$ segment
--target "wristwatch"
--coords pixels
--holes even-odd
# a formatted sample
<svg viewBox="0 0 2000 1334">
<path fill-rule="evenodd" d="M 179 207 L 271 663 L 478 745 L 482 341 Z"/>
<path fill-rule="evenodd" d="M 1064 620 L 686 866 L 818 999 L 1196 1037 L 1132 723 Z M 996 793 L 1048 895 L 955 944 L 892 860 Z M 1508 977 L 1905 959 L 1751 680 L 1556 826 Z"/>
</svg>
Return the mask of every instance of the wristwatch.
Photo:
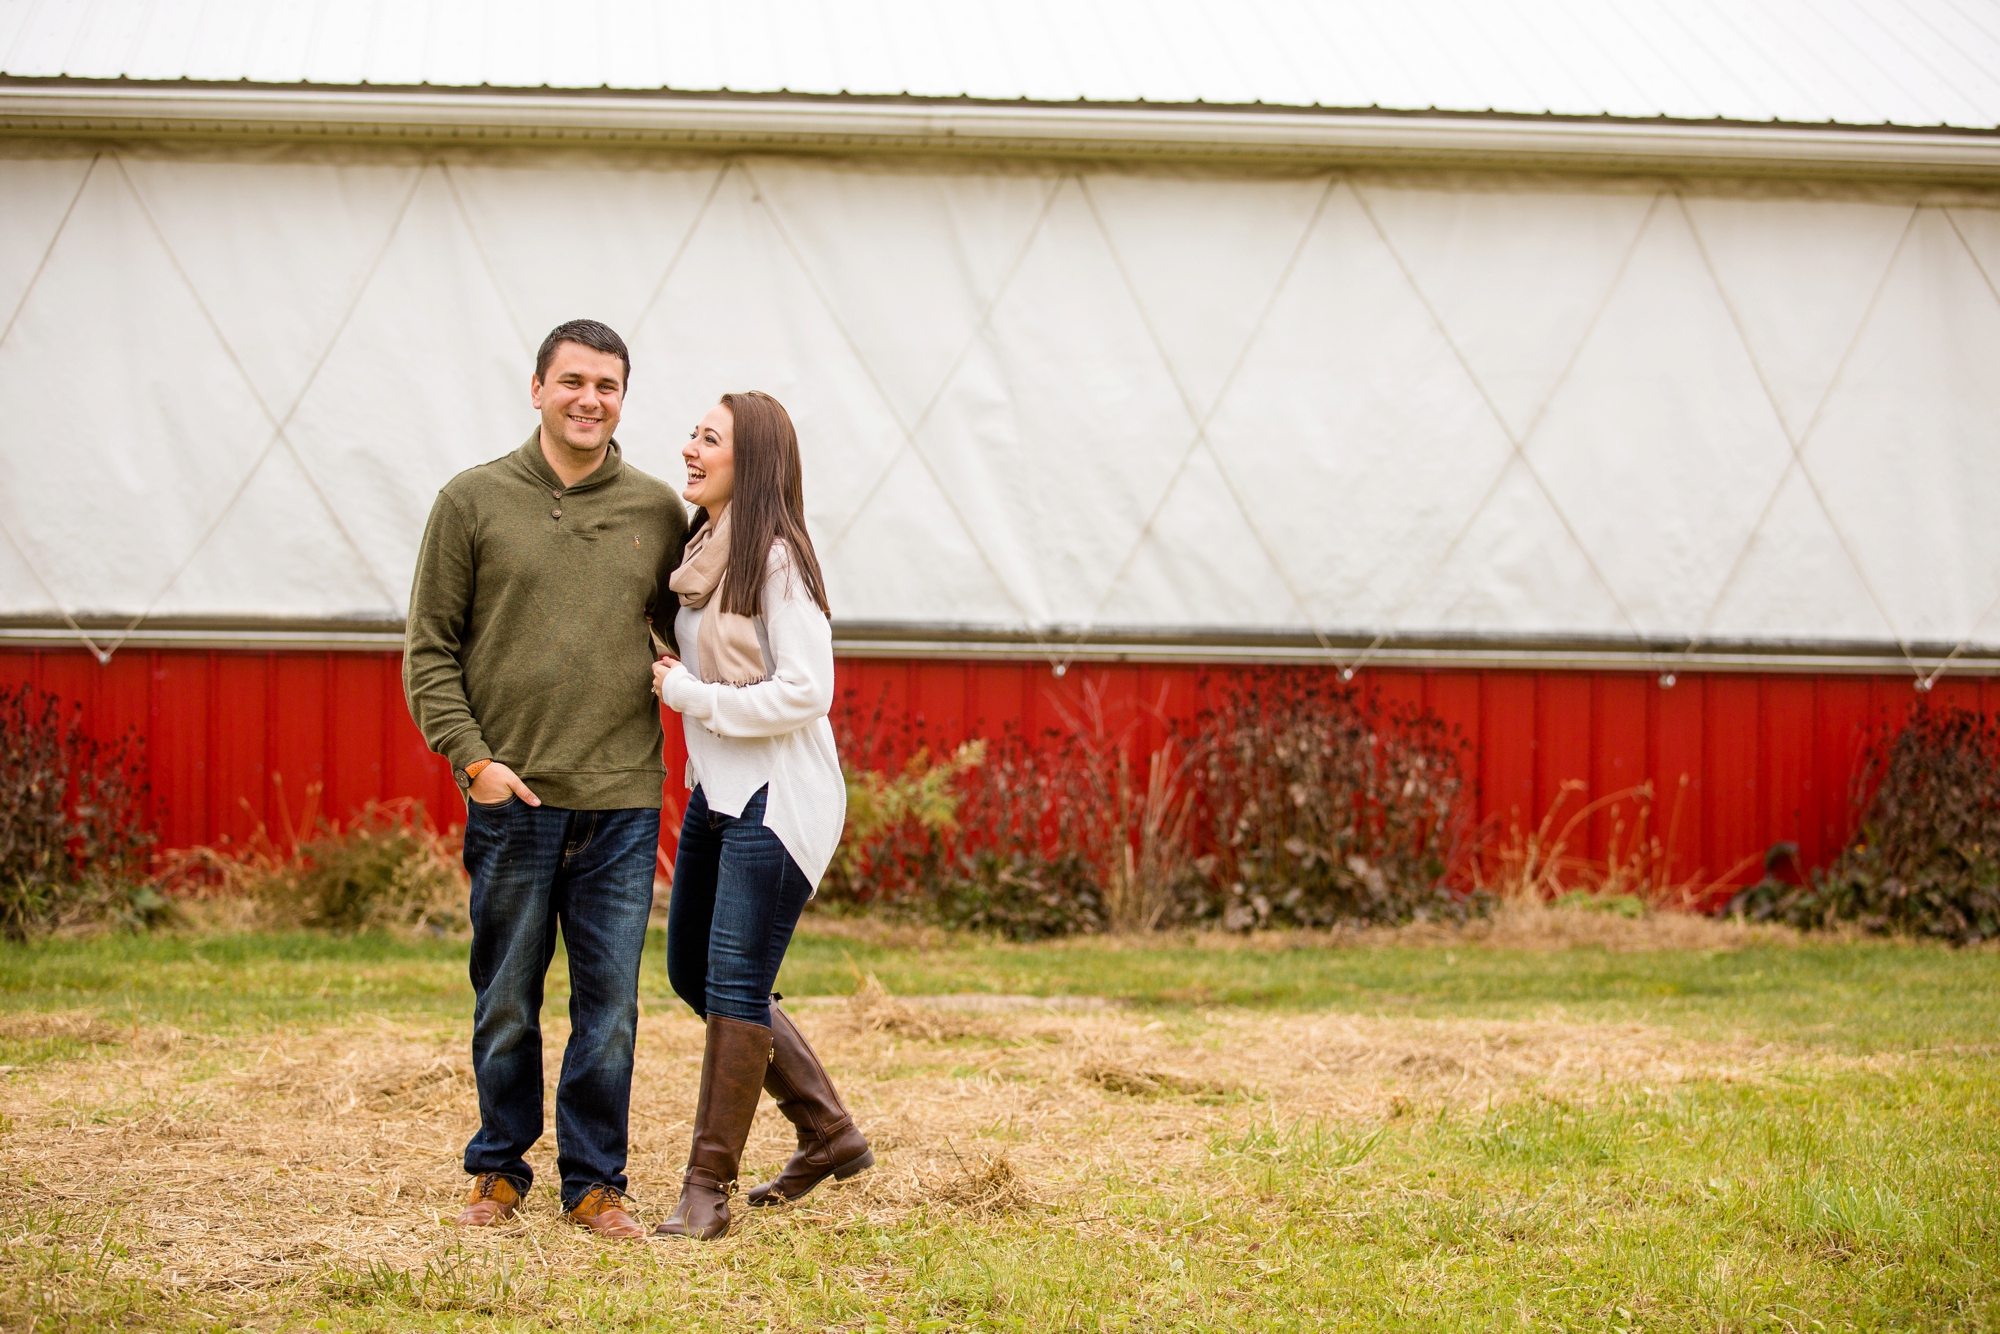
<svg viewBox="0 0 2000 1334">
<path fill-rule="evenodd" d="M 468 792 L 474 780 L 492 762 L 491 757 L 474 761 L 462 768 L 453 770 L 455 781 L 462 790 Z"/>
</svg>

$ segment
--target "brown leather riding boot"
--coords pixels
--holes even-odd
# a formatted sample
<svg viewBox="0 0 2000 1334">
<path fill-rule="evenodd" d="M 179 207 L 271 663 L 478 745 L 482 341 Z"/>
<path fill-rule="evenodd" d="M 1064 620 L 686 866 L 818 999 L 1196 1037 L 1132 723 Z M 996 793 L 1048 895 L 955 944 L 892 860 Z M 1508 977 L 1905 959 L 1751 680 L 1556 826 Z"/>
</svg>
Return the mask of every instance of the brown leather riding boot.
<svg viewBox="0 0 2000 1334">
<path fill-rule="evenodd" d="M 772 1057 L 772 1030 L 760 1025 L 711 1014 L 707 1020 L 706 1042 L 692 1142 L 680 1200 L 669 1219 L 655 1228 L 655 1235 L 713 1239 L 726 1235 L 731 1223 L 727 1197 L 735 1185 L 742 1153 Z"/>
<path fill-rule="evenodd" d="M 646 1235 L 645 1228 L 624 1208 L 624 1198 L 612 1187 L 600 1184 L 590 1187 L 574 1206 L 563 1214 L 566 1220 L 588 1229 L 600 1236 L 616 1239 L 643 1239 Z"/>
<path fill-rule="evenodd" d="M 750 1189 L 747 1200 L 754 1207 L 800 1199 L 829 1175 L 841 1181 L 874 1165 L 874 1155 L 812 1048 L 777 1002 L 780 998 L 774 995 L 770 1010 L 775 1053 L 763 1083 L 784 1116 L 796 1127 L 798 1148 L 778 1177 Z"/>
<path fill-rule="evenodd" d="M 458 1226 L 496 1226 L 513 1220 L 523 1197 L 520 1189 L 514 1181 L 498 1173 L 482 1173 L 475 1177 L 465 1207 L 456 1220 Z"/>
</svg>

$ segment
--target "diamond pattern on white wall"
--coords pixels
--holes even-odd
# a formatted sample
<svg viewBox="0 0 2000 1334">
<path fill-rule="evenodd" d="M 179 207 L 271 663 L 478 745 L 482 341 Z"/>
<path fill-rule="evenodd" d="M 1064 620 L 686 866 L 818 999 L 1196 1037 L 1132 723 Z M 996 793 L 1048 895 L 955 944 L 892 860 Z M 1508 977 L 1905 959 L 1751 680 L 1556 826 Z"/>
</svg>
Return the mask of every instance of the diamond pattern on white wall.
<svg viewBox="0 0 2000 1334">
<path fill-rule="evenodd" d="M 834 173 L 796 165 L 758 163 L 750 171 L 757 187 L 904 427 L 915 428 L 930 409 L 1011 278 L 1040 222 L 1057 182 L 1045 176 L 938 175 L 888 170 Z"/>
<path fill-rule="evenodd" d="M 295 616 L 335 620 L 392 616 L 398 614 L 335 523 L 292 453 L 281 447 L 270 451 L 229 509 L 151 609 L 158 616 L 257 616 L 263 612 L 261 581 L 253 576 L 279 558 L 285 561 Z"/>
<path fill-rule="evenodd" d="M 121 162 L 171 251 L 259 395 L 280 420 L 298 398 L 358 295 L 398 217 L 419 167 L 185 162 L 135 159 Z"/>
<path fill-rule="evenodd" d="M 518 351 L 512 360 L 517 380 L 525 387 L 539 343 L 555 325 L 576 318 L 598 319 L 621 333 L 632 348 L 639 326 L 658 309 L 673 271 L 686 256 L 691 237 L 730 168 L 717 166 L 670 170 L 571 167 L 558 160 L 526 168 L 452 165 L 447 172 L 479 245 L 479 255 L 518 334 Z M 693 421 L 661 365 L 635 362 L 617 437 L 630 463 L 677 484 L 683 477 L 678 447 Z M 564 209 L 572 224 L 552 230 L 548 210 Z"/>
<path fill-rule="evenodd" d="M 1365 193 L 1370 209 L 1515 439 L 1530 431 L 1599 313 L 1655 202 L 1651 193 L 1402 190 L 1371 186 Z"/>
<path fill-rule="evenodd" d="M 817 541 L 825 527 L 812 525 L 836 619 L 852 622 L 909 622 L 960 625 L 1017 624 L 1023 617 L 1013 593 L 1002 585 L 919 455 L 907 450 L 898 454 L 856 518 L 854 527 L 861 539 L 832 545 Z"/>
<path fill-rule="evenodd" d="M 148 223 L 122 172 L 112 167 L 93 172 L 0 354 L 0 399 L 17 405 L 61 403 L 62 430 L 19 432 L 0 456 L 0 518 L 67 611 L 131 615 L 142 611 L 223 510 L 270 437 L 270 422 Z M 40 593 L 10 589 L 8 599 L 42 603 Z"/>
<path fill-rule="evenodd" d="M 1788 469 L 1705 624 L 1698 628 L 1700 639 L 1858 642 L 1896 638 L 1895 628 L 1885 620 L 1802 468 Z"/>
<path fill-rule="evenodd" d="M 689 432 L 723 392 L 756 389 L 776 395 L 794 419 L 805 454 L 808 514 L 816 533 L 835 533 L 864 498 L 903 442 L 904 435 L 849 344 L 780 236 L 750 177 L 734 169 L 723 180 L 644 323 L 624 332 L 635 358 L 635 392 L 649 404 L 642 424 L 620 435 L 633 462 L 677 484 L 685 477 L 679 451 Z"/>
<path fill-rule="evenodd" d="M 1349 187 L 1342 184 L 1331 196 L 1284 291 L 1209 427 L 1215 453 L 1316 625 L 1373 628 L 1391 620 L 1472 513 L 1512 452 L 1505 435 Z"/>
<path fill-rule="evenodd" d="M 1241 359 L 1329 188 L 1324 178 L 1272 182 L 1248 181 L 1225 193 L 1198 179 L 1108 175 L 1087 180 L 1087 189 L 1138 301 L 1196 415 L 1212 414 L 1230 374 Z"/>
<path fill-rule="evenodd" d="M 1524 452 L 1635 624 L 1644 634 L 1669 635 L 1701 621 L 1791 457 L 1791 447 L 1709 275 L 1684 214 L 1674 207 L 1655 210 L 1609 303 Z"/>
<path fill-rule="evenodd" d="M 1690 198 L 1684 203 L 1722 291 L 1741 326 L 1743 337 L 1794 440 L 1804 437 L 1857 333 L 1913 212 L 1909 206 L 1802 200 L 1727 200 Z"/>
<path fill-rule="evenodd" d="M 2000 284 L 2000 207 L 1955 207 L 1944 210 L 1948 220 L 1970 251 L 1983 271 L 1981 276 L 1991 291 Z"/>
<path fill-rule="evenodd" d="M 18 431 L 0 454 L 0 612 L 371 617 L 399 609 L 431 496 L 456 471 L 512 450 L 535 425 L 526 390 L 532 346 L 555 321 L 588 313 L 625 332 L 638 362 L 621 440 L 634 464 L 678 482 L 684 431 L 724 388 L 768 388 L 792 408 L 806 449 L 810 513 L 843 619 L 1024 627 L 1059 639 L 1092 626 L 1237 628 L 1351 634 L 1471 633 L 2000 643 L 2000 212 L 1976 208 L 1534 189 L 1407 189 L 1339 183 L 758 161 L 697 167 L 567 159 L 472 166 L 128 160 L 0 162 L 1 394 L 30 405 L 61 389 L 76 426 L 56 450 Z"/>
<path fill-rule="evenodd" d="M 1094 620 L 1101 625 L 1131 629 L 1282 626 L 1297 622 L 1298 601 L 1234 498 L 1210 451 L 1195 449 L 1128 563 L 1123 577 L 1098 609 Z"/>
<path fill-rule="evenodd" d="M 1064 184 L 982 335 L 955 373 L 946 396 L 918 434 L 919 444 L 998 572 L 1037 627 L 1088 623 L 1168 485 L 1194 424 L 1161 360 L 1087 201 L 1074 182 Z"/>
<path fill-rule="evenodd" d="M 725 167 L 705 166 L 679 170 L 577 167 L 559 160 L 526 166 L 452 165 L 445 170 L 460 196 L 492 276 L 531 353 L 551 328 L 569 319 L 595 318 L 624 333 L 645 313 Z M 565 219 L 560 230 L 548 225 L 551 211 Z"/>
<path fill-rule="evenodd" d="M 308 477 L 330 498 L 342 527 L 353 536 L 399 611 L 405 606 L 417 549 L 436 490 L 455 473 L 516 449 L 538 422 L 528 400 L 528 364 L 443 175 L 432 167 L 420 178 L 378 268 L 301 401 L 288 429 Z"/>
<path fill-rule="evenodd" d="M 1954 299 L 1986 290 L 1974 262 L 1941 210 L 1922 209 L 1819 426 L 1803 449 L 1804 463 L 1818 482 L 1835 523 L 1848 535 L 1867 578 L 1882 598 L 1902 638 L 1954 643 L 1971 633 L 2000 584 L 2000 301 Z"/>
<path fill-rule="evenodd" d="M 0 210 L 0 329 L 13 316 L 34 277 L 93 163 L 90 159 L 22 160 L 0 162 L 0 196 L 6 203 Z"/>
<path fill-rule="evenodd" d="M 1524 462 L 1511 458 L 1489 496 L 1430 578 L 1417 585 L 1414 598 L 1399 620 L 1403 629 L 1468 634 L 1599 634 L 1624 625 L 1623 614 Z M 1402 574 L 1416 584 L 1414 564 Z"/>
</svg>

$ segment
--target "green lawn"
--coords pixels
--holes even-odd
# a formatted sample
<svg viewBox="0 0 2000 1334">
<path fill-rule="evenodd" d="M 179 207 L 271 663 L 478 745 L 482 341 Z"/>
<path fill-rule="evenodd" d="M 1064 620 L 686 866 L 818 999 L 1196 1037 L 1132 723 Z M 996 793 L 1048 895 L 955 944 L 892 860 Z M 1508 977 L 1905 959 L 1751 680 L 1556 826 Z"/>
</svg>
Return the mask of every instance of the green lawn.
<svg viewBox="0 0 2000 1334">
<path fill-rule="evenodd" d="M 1777 1041 L 1860 1052 L 1991 1045 L 2000 1040 L 2000 955 L 1880 942 L 1734 951 L 1613 953 L 1588 949 L 1552 953 L 1466 948 L 1219 948 L 1175 941 L 1145 948 L 1080 941 L 1028 947 L 962 935 L 912 948 L 808 930 L 796 939 L 778 984 L 781 992 L 806 996 L 846 994 L 870 971 L 897 996 L 979 993 L 1104 997 L 1162 1010 L 1219 1006 L 1445 1017 L 1524 1018 L 1558 1007 L 1577 1018 L 1670 1024 L 1701 1032 L 1740 1031 Z M 219 1032 L 253 1031 L 274 1025 L 329 1024 L 380 1011 L 458 1020 L 470 1013 L 464 943 L 377 937 L 344 938 L 300 932 L 282 935 L 124 936 L 23 946 L 0 943 L 0 1012 L 92 1007 L 106 1014 Z M 661 931 L 650 935 L 641 989 L 649 1004 L 676 1005 L 665 972 Z M 560 954 L 549 996 L 565 995 Z"/>
<path fill-rule="evenodd" d="M 797 943 L 779 986 L 794 996 L 843 995 L 871 972 L 896 996 L 974 992 L 1126 1001 L 1108 1032 L 1170 1044 L 1188 1069 L 1230 1069 L 1229 1034 L 1349 1014 L 1372 1035 L 1420 1044 L 1472 1020 L 1495 1048 L 1557 1022 L 1582 1045 L 1640 1031 L 1690 1069 L 1674 1079 L 1523 1085 L 1477 1100 L 1427 1093 L 1305 1113 L 1286 1085 L 1251 1078 L 1141 1098 L 1084 1090 L 1004 1026 L 930 1037 L 860 1032 L 843 1051 L 885 1106 L 919 1083 L 972 1097 L 1033 1096 L 1058 1136 L 1067 1116 L 1116 1153 L 1099 1176 L 994 1201 L 936 1199 L 786 1212 L 711 1247 L 599 1246 L 551 1222 L 517 1236 L 464 1239 L 416 1213 L 384 1216 L 416 1250 L 325 1255 L 271 1283 L 192 1283 L 137 1196 L 62 1186 L 36 1167 L 35 1137 L 71 1135 L 83 1153 L 172 1103 L 171 1075 L 191 1089 L 272 1043 L 384 1025 L 461 1043 L 469 1004 L 462 943 L 302 936 L 130 937 L 0 948 L 0 1140 L 16 1175 L 0 1196 L 0 1323 L 21 1327 L 876 1329 L 1616 1329 L 1685 1330 L 1996 1329 L 2000 1321 L 2000 953 L 1877 944 L 1660 953 L 1514 952 L 1482 948 L 1221 948 L 1190 941 L 1019 947 L 966 938 L 898 945 L 807 932 Z M 143 1045 L 122 1031 L 180 1030 L 168 1075 L 121 1078 Z M 642 987 L 650 1015 L 673 1009 L 655 940 Z M 1031 1140 L 1008 1123 L 980 1131 L 977 1152 L 1001 1155 Z M 187 1092 L 185 1120 L 230 1114 Z M 45 1011 L 92 1022 L 36 1026 Z M 437 1124 L 470 1129 L 461 1105 Z"/>
</svg>

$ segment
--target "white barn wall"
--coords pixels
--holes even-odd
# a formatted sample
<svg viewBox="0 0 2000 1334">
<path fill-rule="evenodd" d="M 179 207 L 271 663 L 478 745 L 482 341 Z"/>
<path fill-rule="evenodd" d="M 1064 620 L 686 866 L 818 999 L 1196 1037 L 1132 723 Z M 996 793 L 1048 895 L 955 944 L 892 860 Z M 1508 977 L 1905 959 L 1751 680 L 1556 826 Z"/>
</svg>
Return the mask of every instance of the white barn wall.
<svg viewBox="0 0 2000 1334">
<path fill-rule="evenodd" d="M 1660 642 L 2000 646 L 2000 214 L 1988 203 L 1716 192 L 1517 177 L 1245 177 L 1063 168 L 859 165 L 831 160 L 301 160 L 281 154 L 198 160 L 105 154 L 0 162 L 0 399 L 16 409 L 0 457 L 0 618 L 394 622 L 432 494 L 454 471 L 508 451 L 534 426 L 525 388 L 534 343 L 556 321 L 590 314 L 626 334 L 637 364 L 621 442 L 637 465 L 676 480 L 685 428 L 724 388 L 765 387 L 789 404 L 806 444 L 811 516 L 842 622 L 1075 635 L 1083 630 Z"/>
</svg>

